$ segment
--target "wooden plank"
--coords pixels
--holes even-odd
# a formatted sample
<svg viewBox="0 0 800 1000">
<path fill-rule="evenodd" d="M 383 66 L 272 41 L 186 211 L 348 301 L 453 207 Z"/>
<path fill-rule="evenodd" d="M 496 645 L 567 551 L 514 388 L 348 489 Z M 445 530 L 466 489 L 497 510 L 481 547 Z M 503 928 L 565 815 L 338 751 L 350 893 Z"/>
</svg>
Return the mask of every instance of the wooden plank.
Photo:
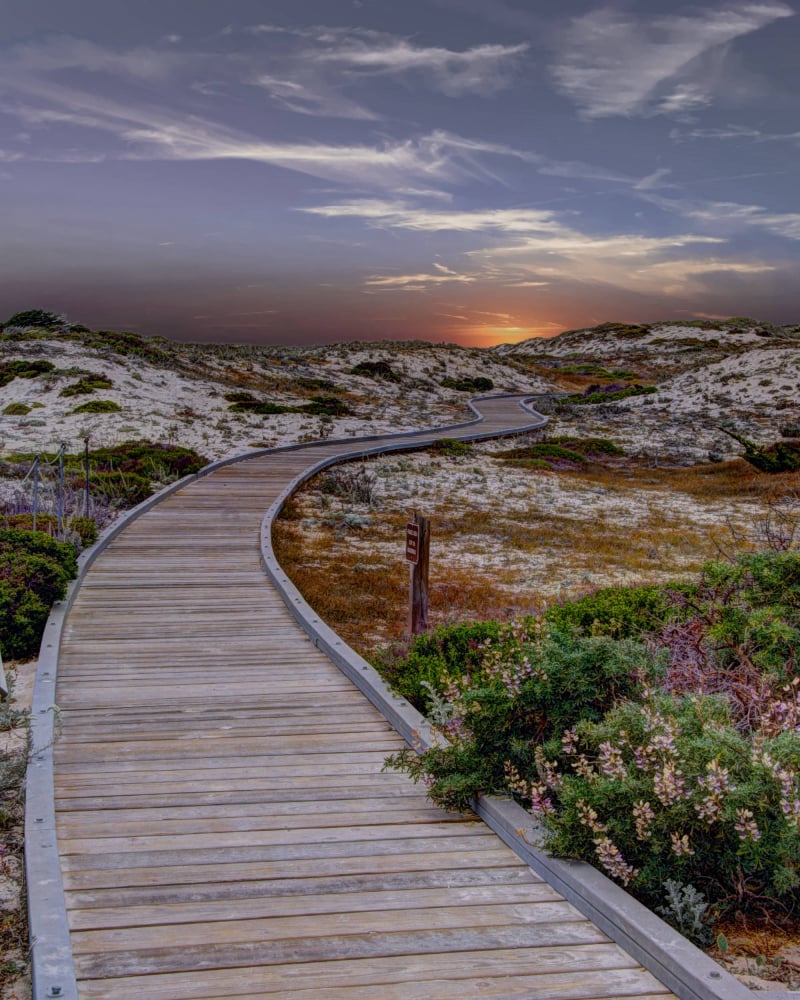
<svg viewBox="0 0 800 1000">
<path fill-rule="evenodd" d="M 459 982 L 465 987 L 464 981 L 490 976 L 507 977 L 523 974 L 566 972 L 577 966 L 587 972 L 602 973 L 611 969 L 636 967 L 634 961 L 612 946 L 587 944 L 518 949 L 481 950 L 454 954 L 406 955 L 398 957 L 361 959 L 271 966 L 267 977 L 262 966 L 233 970 L 213 970 L 197 973 L 146 976 L 98 982 L 86 981 L 82 987 L 82 994 L 89 999 L 105 1000 L 110 995 L 121 1000 L 192 1000 L 199 996 L 223 995 L 220 990 L 228 990 L 227 996 L 269 996 L 299 989 L 317 989 L 322 999 L 328 989 L 384 984 L 416 983 L 422 975 L 431 975 Z"/>
<path fill-rule="evenodd" d="M 522 949 L 569 945 L 607 943 L 605 937 L 588 921 L 534 925 L 517 924 L 490 928 L 447 928 L 423 930 L 341 934 L 326 937 L 264 940 L 218 945 L 214 943 L 177 949 L 171 947 L 76 955 L 76 967 L 83 980 L 127 975 L 140 976 L 170 972 L 189 972 L 197 974 L 207 970 L 240 968 L 257 964 L 262 967 L 266 979 L 270 965 L 291 963 L 310 963 L 381 957 L 457 953 L 498 949 Z"/>
</svg>

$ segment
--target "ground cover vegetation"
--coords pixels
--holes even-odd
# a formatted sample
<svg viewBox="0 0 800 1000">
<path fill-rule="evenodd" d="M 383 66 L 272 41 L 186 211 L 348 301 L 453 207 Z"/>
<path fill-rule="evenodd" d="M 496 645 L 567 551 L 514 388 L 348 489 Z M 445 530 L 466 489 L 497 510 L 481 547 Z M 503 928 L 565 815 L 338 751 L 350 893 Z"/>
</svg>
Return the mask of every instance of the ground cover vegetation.
<svg viewBox="0 0 800 1000">
<path fill-rule="evenodd" d="M 732 561 L 709 561 L 695 580 L 675 586 L 607 589 L 516 623 L 445 627 L 413 641 L 407 657 L 387 670 L 437 723 L 447 742 L 420 755 L 409 749 L 389 761 L 427 784 L 431 798 L 450 808 L 463 807 L 476 794 L 508 791 L 520 800 L 542 825 L 544 845 L 555 854 L 591 861 L 686 932 L 676 900 L 689 892 L 701 917 L 693 932 L 698 943 L 709 944 L 713 922 L 733 913 L 785 924 L 796 918 L 800 896 L 800 683 L 796 669 L 800 634 L 800 551 L 743 553 Z"/>
</svg>

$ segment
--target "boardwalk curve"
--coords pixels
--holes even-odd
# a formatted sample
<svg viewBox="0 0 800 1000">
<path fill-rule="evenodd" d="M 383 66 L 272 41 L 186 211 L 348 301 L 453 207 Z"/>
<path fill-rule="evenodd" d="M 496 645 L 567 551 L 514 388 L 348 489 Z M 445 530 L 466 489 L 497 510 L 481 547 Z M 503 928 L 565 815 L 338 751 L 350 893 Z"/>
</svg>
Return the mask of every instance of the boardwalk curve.
<svg viewBox="0 0 800 1000">
<path fill-rule="evenodd" d="M 401 738 L 297 623 L 260 564 L 263 511 L 277 504 L 288 483 L 316 463 L 334 461 L 344 453 L 423 445 L 443 435 L 441 430 L 411 438 L 337 442 L 278 450 L 216 467 L 140 512 L 90 557 L 68 601 L 54 612 L 44 639 L 33 712 L 36 753 L 30 768 L 26 845 L 33 936 L 34 1000 L 57 996 L 149 1000 L 226 997 L 373 1000 L 491 997 L 668 999 L 670 991 L 588 920 L 478 820 L 440 812 L 402 775 L 381 773 L 383 758 L 403 745 Z M 541 422 L 514 398 L 481 401 L 482 422 L 446 430 L 450 437 L 492 436 L 522 430 Z M 63 732 L 53 749 L 45 746 L 53 699 L 62 713 Z"/>
</svg>

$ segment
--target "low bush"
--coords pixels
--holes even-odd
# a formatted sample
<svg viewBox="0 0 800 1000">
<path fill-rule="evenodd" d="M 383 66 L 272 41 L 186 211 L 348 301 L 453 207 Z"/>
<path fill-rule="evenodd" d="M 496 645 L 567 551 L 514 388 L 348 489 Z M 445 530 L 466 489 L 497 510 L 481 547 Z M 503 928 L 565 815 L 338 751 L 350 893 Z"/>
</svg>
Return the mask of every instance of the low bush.
<svg viewBox="0 0 800 1000">
<path fill-rule="evenodd" d="M 112 471 L 93 471 L 90 475 L 90 487 L 92 494 L 99 494 L 111 507 L 128 507 L 137 505 L 153 494 L 153 486 L 150 478 L 132 472 Z M 69 486 L 75 490 L 80 490 L 84 484 L 83 477 L 75 476 L 69 481 Z"/>
<path fill-rule="evenodd" d="M 434 656 L 393 664 L 399 682 L 430 688 L 420 701 L 450 742 L 419 755 L 409 749 L 386 762 L 427 783 L 433 800 L 451 808 L 464 807 L 475 793 L 510 790 L 545 825 L 545 847 L 555 854 L 593 862 L 698 941 L 708 937 L 707 918 L 735 911 L 781 921 L 800 905 L 800 677 L 797 670 L 800 645 L 800 552 L 746 553 L 731 563 L 707 563 L 698 582 L 671 588 L 609 588 L 576 602 L 550 609 L 537 629 L 530 625 L 509 643 L 502 633 L 477 645 L 470 663 L 441 665 Z"/>
<path fill-rule="evenodd" d="M 300 408 L 302 411 L 316 415 L 339 416 L 345 416 L 353 414 L 351 408 L 342 400 L 335 396 L 323 395 L 317 395 L 312 397 L 311 401 Z"/>
<path fill-rule="evenodd" d="M 503 626 L 498 622 L 488 621 L 442 626 L 415 637 L 407 647 L 398 647 L 378 654 L 375 667 L 393 688 L 421 711 L 429 711 L 432 707 L 430 687 L 441 693 L 451 677 L 459 677 L 480 666 L 485 652 L 484 642 L 498 639 Z"/>
<path fill-rule="evenodd" d="M 70 411 L 71 414 L 76 414 L 87 413 L 92 414 L 120 412 L 122 408 L 117 402 L 110 400 L 91 400 L 82 404 Z"/>
<path fill-rule="evenodd" d="M 443 387 L 465 392 L 487 392 L 494 388 L 494 383 L 490 378 L 481 376 L 470 378 L 464 377 L 457 378 L 449 377 L 444 378 L 440 383 Z"/>
<path fill-rule="evenodd" d="M 439 671 L 437 692 L 429 692 L 426 700 L 435 716 L 438 711 L 441 729 L 451 742 L 447 747 L 434 747 L 419 758 L 412 749 L 390 758 L 390 765 L 407 771 L 415 779 L 425 776 L 432 800 L 448 808 L 465 808 L 475 795 L 505 789 L 507 761 L 526 774 L 535 764 L 535 747 L 583 719 L 598 721 L 613 704 L 639 690 L 642 678 L 654 679 L 658 667 L 644 646 L 627 640 L 615 640 L 602 636 L 567 636 L 535 629 L 531 624 L 509 639 L 508 626 L 502 626 L 496 643 L 488 638 L 476 652 L 474 668 L 454 675 Z M 421 663 L 414 673 L 419 677 L 427 664 Z"/>
<path fill-rule="evenodd" d="M 363 361 L 355 365 L 351 370 L 351 374 L 397 382 L 401 381 L 401 376 L 391 366 L 388 362 L 382 361 Z"/>
<path fill-rule="evenodd" d="M 435 442 L 432 446 L 433 451 L 442 456 L 452 458 L 467 457 L 473 454 L 473 447 L 470 442 L 447 438 L 442 438 Z"/>
<path fill-rule="evenodd" d="M 29 414 L 31 411 L 31 406 L 21 402 L 15 402 L 7 405 L 2 411 L 4 415 L 19 416 L 23 416 Z"/>
<path fill-rule="evenodd" d="M 645 633 L 652 632 L 668 621 L 680 617 L 673 594 L 690 590 L 686 585 L 676 584 L 673 589 L 649 585 L 633 587 L 616 587 L 602 588 L 579 599 L 551 606 L 545 613 L 544 618 L 553 629 L 564 632 L 574 632 L 584 635 L 606 635 L 615 638 L 639 638 Z"/>
<path fill-rule="evenodd" d="M 195 473 L 208 464 L 208 459 L 200 455 L 192 449 L 166 443 L 156 443 L 145 441 L 131 441 L 110 447 L 95 449 L 90 454 L 90 462 L 101 471 L 118 471 L 126 473 L 133 473 L 155 479 L 178 477 Z M 71 463 L 78 461 L 80 456 L 70 456 Z"/>
<path fill-rule="evenodd" d="M 718 911 L 790 913 L 800 899 L 800 783 L 800 738 L 793 727 L 777 734 L 738 732 L 733 726 L 725 699 L 652 694 L 640 704 L 623 703 L 599 722 L 584 721 L 545 747 L 532 774 L 526 779 L 509 767 L 510 788 L 530 804 L 547 828 L 546 847 L 557 855 L 580 858 L 595 863 L 654 907 L 664 902 L 665 878 L 697 888 Z M 789 700 L 797 720 L 796 687 Z"/>
<path fill-rule="evenodd" d="M 607 391 L 598 388 L 585 394 L 567 396 L 559 401 L 563 405 L 578 405 L 615 402 L 631 397 L 656 393 L 658 389 L 654 386 L 635 385 L 615 390 L 611 385 Z"/>
<path fill-rule="evenodd" d="M 0 387 L 7 385 L 16 378 L 30 379 L 53 371 L 55 367 L 52 362 L 42 359 L 21 359 L 0 363 Z"/>
<path fill-rule="evenodd" d="M 90 546 L 97 540 L 98 534 L 97 524 L 93 519 L 79 516 L 70 516 L 65 520 L 64 528 L 68 535 L 77 534 L 82 549 Z M 0 529 L 20 529 L 28 531 L 33 531 L 33 513 L 20 513 L 18 514 L 0 514 Z M 37 518 L 37 530 L 45 532 L 53 538 L 56 534 L 59 522 L 55 515 L 38 513 Z"/>
<path fill-rule="evenodd" d="M 73 546 L 56 541 L 43 531 L 0 530 L 0 653 L 6 658 L 27 658 L 36 655 L 51 604 L 65 595 L 68 581 L 77 574 L 76 552 Z"/>
<path fill-rule="evenodd" d="M 90 394 L 98 390 L 109 389 L 113 387 L 113 383 L 111 379 L 102 375 L 90 374 L 80 378 L 77 382 L 63 388 L 59 394 L 63 397 L 70 397 L 78 395 Z"/>
</svg>

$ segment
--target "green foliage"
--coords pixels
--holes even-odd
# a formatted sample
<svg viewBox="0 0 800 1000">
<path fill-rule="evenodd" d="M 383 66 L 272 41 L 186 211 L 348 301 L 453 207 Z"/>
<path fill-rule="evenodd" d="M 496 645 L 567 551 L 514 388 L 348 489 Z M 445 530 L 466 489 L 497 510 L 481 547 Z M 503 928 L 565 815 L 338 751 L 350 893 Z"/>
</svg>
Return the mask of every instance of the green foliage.
<svg viewBox="0 0 800 1000">
<path fill-rule="evenodd" d="M 708 901 L 704 895 L 696 890 L 694 886 L 686 885 L 668 878 L 664 884 L 665 893 L 663 906 L 656 907 L 656 912 L 688 939 L 701 947 L 707 947 L 713 943 L 714 935 L 707 917 Z"/>
<path fill-rule="evenodd" d="M 560 404 L 578 405 L 614 402 L 635 396 L 651 394 L 657 392 L 657 387 L 651 386 L 634 385 L 615 391 L 606 392 L 602 391 L 591 392 L 585 395 L 572 395 L 560 400 Z"/>
<path fill-rule="evenodd" d="M 246 412 L 261 415 L 269 415 L 293 412 L 295 408 L 284 404 L 280 404 L 269 401 L 259 401 L 246 392 L 228 394 L 227 398 L 234 395 L 239 397 L 236 401 L 232 402 L 229 408 L 232 412 Z M 242 398 L 247 396 L 251 398 Z"/>
<path fill-rule="evenodd" d="M 158 365 L 170 365 L 171 357 L 169 353 L 155 344 L 155 338 L 144 338 L 134 333 L 102 330 L 103 331 L 91 331 L 81 336 L 86 344 L 97 349 L 108 349 L 116 353 L 128 356 L 138 357 Z"/>
<path fill-rule="evenodd" d="M 545 460 L 566 461 L 577 464 L 583 464 L 586 460 L 583 455 L 575 451 L 550 442 L 544 442 L 521 448 L 512 449 L 499 454 L 507 464 L 514 465 L 521 463 L 526 463 L 532 460 Z"/>
<path fill-rule="evenodd" d="M 606 635 L 615 638 L 637 638 L 680 615 L 669 589 L 652 585 L 633 587 L 615 587 L 603 588 L 576 600 L 552 606 L 545 613 L 545 620 L 553 629 L 564 632 L 574 631 L 583 635 Z M 677 584 L 674 589 L 680 593 L 688 590 L 685 584 Z"/>
<path fill-rule="evenodd" d="M 443 387 L 465 392 L 487 392 L 494 388 L 494 383 L 489 377 L 477 376 L 472 378 L 464 377 L 458 378 L 448 377 L 444 378 L 440 383 Z"/>
<path fill-rule="evenodd" d="M 553 740 L 541 757 L 526 796 L 541 815 L 548 832 L 545 846 L 558 855 L 582 858 L 597 864 L 651 905 L 662 903 L 665 878 L 698 887 L 718 909 L 754 910 L 766 905 L 789 908 L 797 904 L 800 881 L 800 849 L 798 768 L 800 764 L 800 738 L 794 729 L 774 735 L 739 733 L 731 724 L 728 704 L 722 699 L 652 695 L 640 704 L 622 703 L 599 722 L 582 722 L 560 740 Z M 510 772 L 518 795 L 525 786 Z"/>
<path fill-rule="evenodd" d="M 792 550 L 778 553 L 747 553 L 740 555 L 734 563 L 715 561 L 704 566 L 699 586 L 687 595 L 684 612 L 702 637 L 706 656 L 717 669 L 728 670 L 751 665 L 762 675 L 780 682 L 789 680 L 798 671 L 798 651 L 800 647 L 800 551 Z"/>
<path fill-rule="evenodd" d="M 85 548 L 93 544 L 97 540 L 98 532 L 96 523 L 93 519 L 79 516 L 71 516 L 66 521 L 64 527 L 68 535 L 74 534 L 79 537 L 81 548 Z M 33 531 L 33 513 L 21 513 L 19 514 L 0 514 L 0 528 L 7 529 L 22 529 L 28 531 Z M 44 531 L 52 537 L 56 534 L 58 526 L 56 515 L 39 513 L 37 517 L 37 530 Z"/>
<path fill-rule="evenodd" d="M 505 763 L 510 760 L 519 769 L 531 768 L 535 746 L 583 718 L 599 719 L 613 703 L 638 691 L 640 675 L 653 676 L 656 668 L 644 647 L 632 642 L 619 642 L 603 637 L 577 637 L 537 634 L 535 622 L 527 626 L 501 626 L 496 640 L 484 640 L 473 652 L 471 667 L 456 663 L 450 672 L 433 658 L 414 665 L 414 675 L 444 694 L 457 709 L 452 720 L 441 727 L 451 744 L 427 752 L 422 759 L 405 753 L 391 760 L 391 765 L 408 771 L 414 779 L 426 774 L 432 799 L 445 807 L 465 807 L 474 795 L 505 788 Z M 433 703 L 423 688 L 421 694 L 426 707 Z M 405 680 L 407 670 L 403 664 L 397 673 Z"/>
<path fill-rule="evenodd" d="M 315 415 L 342 416 L 351 415 L 352 411 L 348 405 L 342 400 L 335 396 L 325 395 L 314 395 L 310 402 L 300 408 L 304 411 Z"/>
<path fill-rule="evenodd" d="M 451 676 L 460 676 L 479 666 L 483 658 L 485 640 L 497 640 L 503 626 L 497 621 L 464 623 L 438 627 L 413 639 L 408 647 L 400 647 L 379 653 L 375 666 L 388 683 L 400 694 L 422 711 L 427 711 L 431 705 L 429 686 L 441 692 Z"/>
<path fill-rule="evenodd" d="M 588 459 L 610 456 L 624 456 L 624 450 L 606 438 L 592 437 L 582 438 L 566 436 L 558 436 L 546 441 L 509 449 L 499 453 L 497 457 L 511 465 L 527 465 L 532 460 L 543 460 L 550 459 L 568 461 L 581 465 Z"/>
<path fill-rule="evenodd" d="M 90 462 L 101 471 L 120 471 L 126 473 L 133 473 L 155 479 L 165 479 L 184 476 L 195 473 L 208 464 L 208 459 L 200 455 L 192 449 L 166 443 L 155 443 L 141 440 L 126 442 L 111 447 L 95 449 L 90 454 Z M 78 462 L 81 456 L 69 456 L 70 464 Z"/>
<path fill-rule="evenodd" d="M 387 361 L 363 361 L 355 365 L 351 370 L 351 374 L 373 378 L 381 379 L 393 382 L 398 382 L 402 380 L 400 374 L 395 371 Z"/>
<path fill-rule="evenodd" d="M 453 458 L 466 457 L 470 456 L 473 452 L 473 448 L 470 442 L 447 438 L 441 438 L 432 445 L 432 450 L 441 456 Z"/>
<path fill-rule="evenodd" d="M 31 379 L 54 370 L 55 366 L 49 361 L 42 359 L 20 359 L 6 362 L 0 364 L 0 387 L 7 385 L 16 378 L 22 378 Z"/>
<path fill-rule="evenodd" d="M 779 441 L 767 446 L 758 446 L 753 442 L 737 434 L 723 428 L 724 432 L 744 446 L 743 459 L 761 472 L 774 474 L 788 472 L 794 472 L 800 469 L 800 441 L 796 440 Z"/>
<path fill-rule="evenodd" d="M 76 414 L 87 413 L 92 414 L 120 412 L 122 408 L 117 402 L 110 400 L 91 400 L 82 404 L 70 411 L 71 414 Z"/>
<path fill-rule="evenodd" d="M 31 412 L 31 406 L 21 402 L 15 402 L 7 405 L 2 411 L 4 415 L 23 416 Z"/>
<path fill-rule="evenodd" d="M 9 318 L 0 328 L 9 328 L 13 327 L 26 328 L 33 327 L 49 329 L 57 328 L 63 325 L 62 319 L 56 314 L 39 309 L 33 309 L 16 313 Z"/>
<path fill-rule="evenodd" d="M 111 506 L 124 507 L 134 506 L 148 498 L 153 492 L 152 481 L 148 478 L 131 472 L 113 471 L 96 471 L 91 474 L 90 481 L 91 492 L 103 496 Z M 83 477 L 77 476 L 71 480 L 70 485 L 74 489 L 79 490 L 84 486 Z"/>
<path fill-rule="evenodd" d="M 6 658 L 25 658 L 35 655 L 52 602 L 64 597 L 68 580 L 77 574 L 76 550 L 70 545 L 56 541 L 43 531 L 0 530 L 0 652 Z"/>
<path fill-rule="evenodd" d="M 76 382 L 62 389 L 60 393 L 61 397 L 68 397 L 85 394 L 90 394 L 99 389 L 109 389 L 113 387 L 113 381 L 108 377 L 97 374 L 89 374 L 81 378 Z"/>
</svg>

